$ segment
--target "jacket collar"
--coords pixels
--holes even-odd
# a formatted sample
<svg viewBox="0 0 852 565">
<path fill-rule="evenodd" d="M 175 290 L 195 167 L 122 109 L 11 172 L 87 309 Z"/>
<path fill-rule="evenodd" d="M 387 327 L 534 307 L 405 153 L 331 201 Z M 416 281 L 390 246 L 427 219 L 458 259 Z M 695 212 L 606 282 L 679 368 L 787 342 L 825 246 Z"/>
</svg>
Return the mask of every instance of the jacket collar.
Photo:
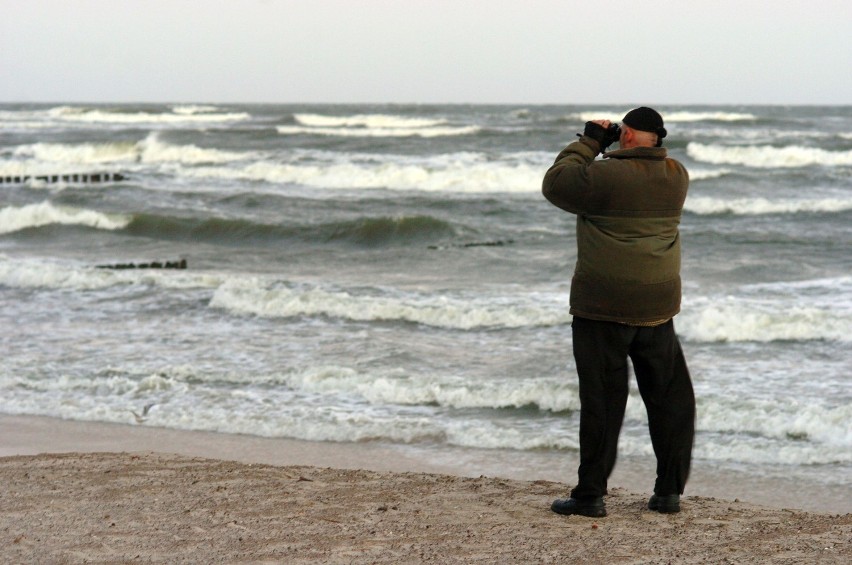
<svg viewBox="0 0 852 565">
<path fill-rule="evenodd" d="M 656 160 L 664 160 L 667 156 L 667 149 L 663 147 L 647 147 L 641 146 L 628 149 L 620 149 L 606 153 L 602 156 L 605 158 L 614 158 L 618 159 L 633 158 Z"/>
</svg>

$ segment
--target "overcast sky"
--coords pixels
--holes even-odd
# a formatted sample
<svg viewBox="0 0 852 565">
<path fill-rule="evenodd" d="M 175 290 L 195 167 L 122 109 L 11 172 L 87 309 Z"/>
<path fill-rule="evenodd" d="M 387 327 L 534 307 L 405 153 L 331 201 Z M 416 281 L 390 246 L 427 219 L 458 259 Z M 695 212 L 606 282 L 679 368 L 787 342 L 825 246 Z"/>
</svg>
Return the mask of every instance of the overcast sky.
<svg viewBox="0 0 852 565">
<path fill-rule="evenodd" d="M 283 0 L 0 0 L 0 102 L 310 102 L 579 104 L 852 104 L 852 0 Z"/>
</svg>

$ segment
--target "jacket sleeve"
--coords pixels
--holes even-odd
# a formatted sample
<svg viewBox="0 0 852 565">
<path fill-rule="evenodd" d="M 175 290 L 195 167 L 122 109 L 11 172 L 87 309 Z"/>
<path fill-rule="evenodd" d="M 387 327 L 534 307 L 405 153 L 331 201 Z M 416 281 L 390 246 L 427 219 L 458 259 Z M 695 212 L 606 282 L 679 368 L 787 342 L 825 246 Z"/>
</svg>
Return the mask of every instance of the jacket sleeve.
<svg viewBox="0 0 852 565">
<path fill-rule="evenodd" d="M 545 175 L 542 187 L 542 192 L 545 198 L 556 206 L 571 213 L 577 214 L 584 212 L 586 203 L 591 192 L 591 178 L 589 167 L 593 162 L 600 150 L 599 142 L 583 135 L 579 140 L 570 144 L 560 152 L 555 161 Z"/>
</svg>

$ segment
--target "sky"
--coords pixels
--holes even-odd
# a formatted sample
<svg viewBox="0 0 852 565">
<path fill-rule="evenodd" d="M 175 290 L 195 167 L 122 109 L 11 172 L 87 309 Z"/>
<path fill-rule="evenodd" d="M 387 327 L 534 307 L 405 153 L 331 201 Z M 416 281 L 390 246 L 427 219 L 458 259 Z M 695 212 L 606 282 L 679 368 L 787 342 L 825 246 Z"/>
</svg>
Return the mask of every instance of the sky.
<svg viewBox="0 0 852 565">
<path fill-rule="evenodd" d="M 129 102 L 290 103 L 717 104 L 852 105 L 852 3 L 848 0 L 582 0 L 0 0 L 0 102 Z"/>
</svg>

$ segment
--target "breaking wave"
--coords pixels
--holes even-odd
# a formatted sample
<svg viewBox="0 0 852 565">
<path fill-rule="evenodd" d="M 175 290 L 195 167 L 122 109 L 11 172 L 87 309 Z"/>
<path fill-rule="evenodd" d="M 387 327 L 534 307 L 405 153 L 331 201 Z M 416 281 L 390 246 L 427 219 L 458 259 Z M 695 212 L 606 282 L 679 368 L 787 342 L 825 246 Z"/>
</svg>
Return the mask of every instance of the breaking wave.
<svg viewBox="0 0 852 565">
<path fill-rule="evenodd" d="M 250 114 L 243 112 L 218 112 L 214 106 L 176 106 L 171 111 L 157 112 L 141 111 L 137 112 L 115 111 L 107 109 L 95 109 L 73 106 L 60 106 L 48 110 L 47 114 L 53 119 L 68 122 L 74 122 L 100 124 L 147 124 L 216 123 L 240 121 L 250 119 Z"/>
<path fill-rule="evenodd" d="M 283 125 L 276 128 L 281 135 L 310 135 L 352 137 L 443 137 L 475 134 L 481 131 L 481 127 L 473 125 L 456 126 L 450 125 L 444 118 L 431 118 L 409 117 L 385 114 L 360 114 L 345 116 L 333 116 L 317 114 L 297 113 L 292 116 L 297 125 Z"/>
<path fill-rule="evenodd" d="M 75 144 L 51 143 L 38 143 L 16 147 L 11 154 L 17 161 L 4 162 L 3 167 L 11 167 L 15 170 L 4 174 L 19 174 L 29 170 L 42 173 L 44 168 L 49 165 L 58 165 L 63 168 L 84 166 L 90 164 L 115 163 L 119 164 L 154 163 L 210 164 L 231 162 L 247 158 L 248 154 L 199 147 L 195 145 L 174 145 L 162 141 L 157 133 L 151 133 L 144 139 L 137 142 L 89 143 Z"/>
<path fill-rule="evenodd" d="M 684 309 L 677 319 L 679 332 L 688 340 L 699 342 L 757 342 L 825 340 L 843 342 L 852 342 L 852 276 L 839 278 L 753 285 L 740 288 L 737 295 L 696 297 L 684 296 Z"/>
<path fill-rule="evenodd" d="M 241 167 L 202 167 L 185 172 L 188 176 L 263 181 L 274 183 L 289 183 L 311 187 L 341 189 L 387 189 L 478 193 L 483 192 L 531 192 L 540 190 L 542 175 L 547 166 L 522 155 L 508 155 L 500 161 L 490 161 L 482 154 L 457 153 L 419 159 L 409 159 L 390 155 L 381 160 L 353 155 L 344 155 L 327 163 L 284 163 L 267 160 L 249 163 Z"/>
<path fill-rule="evenodd" d="M 662 111 L 666 124 L 673 122 L 690 122 L 711 121 L 722 122 L 755 121 L 758 119 L 756 115 L 749 113 L 714 111 L 680 111 L 668 112 Z M 584 111 L 572 116 L 584 122 L 599 119 L 607 119 L 611 121 L 620 122 L 631 108 L 627 108 L 620 112 L 613 112 L 612 110 L 590 111 Z"/>
<path fill-rule="evenodd" d="M 118 285 L 154 283 L 166 287 L 211 289 L 209 306 L 236 315 L 249 315 L 269 318 L 324 317 L 360 322 L 401 322 L 462 331 L 566 326 L 571 323 L 566 292 L 451 293 L 427 294 L 390 288 L 342 288 L 329 285 L 295 284 L 270 277 L 230 275 L 185 271 L 114 271 L 76 264 L 67 264 L 41 260 L 10 260 L 0 256 L 0 285 L 54 289 L 100 289 Z M 745 286 L 736 290 L 736 295 L 714 296 L 685 296 L 683 312 L 675 319 L 678 331 L 685 340 L 698 343 L 739 342 L 805 341 L 823 340 L 844 343 L 852 341 L 852 277 Z"/>
<path fill-rule="evenodd" d="M 786 168 L 803 167 L 819 165 L 824 166 L 852 166 L 852 150 L 842 151 L 831 151 L 811 147 L 795 146 L 776 147 L 764 145 L 760 146 L 730 146 L 715 144 L 703 144 L 692 142 L 687 145 L 687 154 L 695 160 L 715 164 L 726 164 L 741 165 L 758 168 Z"/>
<path fill-rule="evenodd" d="M 344 290 L 325 289 L 318 287 L 297 287 L 273 285 L 261 280 L 244 279 L 230 282 L 217 289 L 210 303 L 211 307 L 224 309 L 237 314 L 249 314 L 267 317 L 324 316 L 357 321 L 400 321 L 450 329 L 499 328 L 515 328 L 529 326 L 548 326 L 570 323 L 566 297 L 552 297 L 543 301 L 541 297 L 531 294 L 524 297 L 457 297 L 422 295 L 410 293 L 384 292 L 373 295 L 358 294 Z"/>
<path fill-rule="evenodd" d="M 56 206 L 46 200 L 45 202 L 17 207 L 11 206 L 0 209 L 0 234 L 7 234 L 31 228 L 35 228 L 55 224 L 88 226 L 96 229 L 111 230 L 117 230 L 122 229 L 130 223 L 131 218 L 123 215 L 115 214 L 105 214 L 97 211 L 61 206 Z"/>
<path fill-rule="evenodd" d="M 684 211 L 702 215 L 732 214 L 737 215 L 789 214 L 802 213 L 834 213 L 852 210 L 852 199 L 834 198 L 808 199 L 785 199 L 771 200 L 764 198 L 744 198 L 724 199 L 696 196 L 689 196 L 685 202 Z"/>
<path fill-rule="evenodd" d="M 323 316 L 359 321 L 403 321 L 450 329 L 513 328 L 561 325 L 570 323 L 566 296 L 536 293 L 501 296 L 453 297 L 449 296 L 433 297 L 410 294 L 384 292 L 372 295 L 315 287 L 282 286 L 259 280 L 244 279 L 226 284 L 217 289 L 210 305 L 240 314 L 251 314 L 266 317 Z M 766 289 L 759 289 L 761 296 L 713 297 L 687 298 L 688 304 L 678 318 L 678 329 L 686 339 L 697 342 L 786 341 L 832 340 L 844 342 L 852 340 L 849 329 L 852 324 L 852 279 L 811 281 L 810 295 L 816 289 L 820 294 L 805 301 L 795 298 L 803 283 L 792 283 L 774 291 L 774 295 L 764 296 Z"/>
<path fill-rule="evenodd" d="M 359 127 L 385 129 L 396 129 L 427 128 L 447 124 L 446 120 L 442 119 L 414 118 L 382 114 L 363 114 L 339 117 L 314 114 L 294 114 L 295 121 L 302 125 L 312 127 L 336 128 L 343 127 Z"/>
<path fill-rule="evenodd" d="M 469 135 L 476 134 L 482 129 L 478 126 L 416 127 L 412 128 L 396 127 L 367 127 L 363 128 L 331 127 L 277 126 L 277 131 L 283 135 L 313 135 L 347 137 L 439 137 Z"/>
<path fill-rule="evenodd" d="M 132 417 L 127 406 L 137 406 L 143 397 L 156 403 L 149 414 L 149 424 L 164 428 L 204 430 L 264 437 L 286 437 L 314 441 L 353 442 L 379 440 L 410 444 L 424 442 L 489 449 L 536 450 L 544 449 L 577 450 L 579 400 L 576 387 L 563 377 L 501 378 L 473 382 L 446 375 L 424 375 L 400 370 L 364 371 L 345 366 L 317 364 L 270 374 L 237 373 L 211 374 L 191 366 L 166 367 L 152 374 L 110 368 L 96 375 L 66 375 L 53 379 L 31 379 L 24 375 L 0 376 L 4 392 L 0 400 L 0 411 L 10 414 L 34 414 L 73 419 L 128 423 Z M 777 402 L 726 395 L 703 396 L 696 427 L 705 435 L 697 454 L 706 459 L 788 464 L 848 463 L 852 461 L 850 421 L 852 406 L 837 406 L 816 402 Z M 647 454 L 649 448 L 645 426 L 636 426 L 635 421 L 645 421 L 643 405 L 634 390 L 627 401 L 627 417 L 635 427 L 622 432 L 620 449 L 626 454 Z M 498 418 L 493 412 L 469 413 L 463 418 L 447 418 L 446 410 L 528 410 L 532 406 L 542 412 L 519 418 Z M 789 437 L 803 438 L 791 444 Z"/>
</svg>

